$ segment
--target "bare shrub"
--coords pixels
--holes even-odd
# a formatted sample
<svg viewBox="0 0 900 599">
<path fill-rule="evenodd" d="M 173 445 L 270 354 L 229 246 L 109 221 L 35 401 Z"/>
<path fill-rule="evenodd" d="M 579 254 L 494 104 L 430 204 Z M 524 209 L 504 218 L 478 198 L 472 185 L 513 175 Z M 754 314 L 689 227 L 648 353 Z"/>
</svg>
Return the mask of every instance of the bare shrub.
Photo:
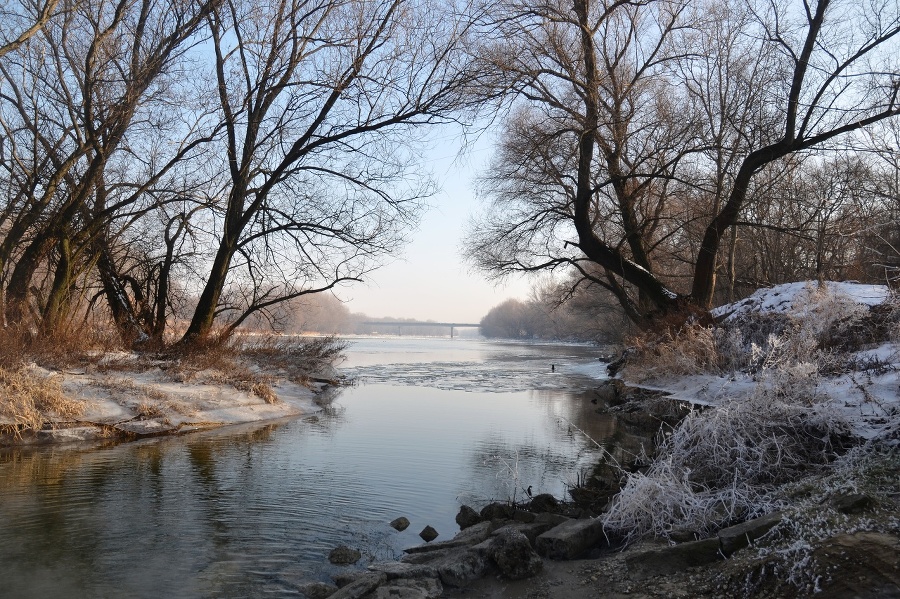
<svg viewBox="0 0 900 599">
<path fill-rule="evenodd" d="M 661 335 L 644 334 L 631 338 L 627 343 L 630 349 L 628 360 L 623 370 L 623 375 L 627 380 L 640 381 L 662 376 L 688 375 L 720 371 L 721 367 L 715 332 L 712 327 L 687 324 L 675 330 L 668 330 Z"/>
<path fill-rule="evenodd" d="M 29 361 L 57 369 L 97 362 L 107 353 L 121 348 L 121 343 L 113 330 L 100 326 L 93 326 L 80 328 L 62 329 L 51 334 L 41 335 L 27 327 L 8 326 L 0 329 L 0 367 L 15 369 Z"/>
<path fill-rule="evenodd" d="M 245 339 L 241 347 L 241 353 L 263 368 L 277 368 L 286 372 L 291 379 L 303 383 L 307 382 L 309 375 L 330 370 L 333 363 L 343 355 L 348 343 L 332 336 L 311 338 L 307 337 L 283 337 L 268 336 Z"/>
<path fill-rule="evenodd" d="M 64 395 L 58 379 L 52 376 L 44 376 L 26 367 L 11 369 L 0 367 L 0 418 L 12 424 L 12 430 L 17 437 L 23 430 L 40 430 L 46 422 L 55 418 L 69 419 L 77 416 L 83 412 L 83 404 Z"/>
</svg>

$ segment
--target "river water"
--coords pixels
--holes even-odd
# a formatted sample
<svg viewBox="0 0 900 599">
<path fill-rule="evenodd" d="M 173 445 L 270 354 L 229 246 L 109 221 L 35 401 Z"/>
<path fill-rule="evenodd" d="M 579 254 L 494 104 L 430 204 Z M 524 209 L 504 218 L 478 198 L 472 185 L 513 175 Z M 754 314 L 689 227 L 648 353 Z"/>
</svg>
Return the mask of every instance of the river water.
<svg viewBox="0 0 900 599">
<path fill-rule="evenodd" d="M 420 543 L 417 533 L 430 524 L 447 540 L 459 529 L 453 520 L 461 502 L 479 507 L 491 500 L 522 499 L 526 487 L 560 496 L 599 455 L 593 440 L 612 444 L 618 432 L 614 419 L 597 411 L 592 390 L 603 371 L 596 348 L 574 345 L 497 343 L 470 338 L 354 338 L 340 369 L 358 382 L 340 390 L 324 411 L 298 418 L 104 447 L 0 451 L 0 598 L 74 597 L 293 597 L 304 583 L 327 580 L 341 568 L 328 564 L 327 553 L 341 543 L 360 549 L 365 557 L 356 567 L 398 556 L 403 548 Z M 398 516 L 408 517 L 412 526 L 401 534 L 387 524 Z"/>
</svg>

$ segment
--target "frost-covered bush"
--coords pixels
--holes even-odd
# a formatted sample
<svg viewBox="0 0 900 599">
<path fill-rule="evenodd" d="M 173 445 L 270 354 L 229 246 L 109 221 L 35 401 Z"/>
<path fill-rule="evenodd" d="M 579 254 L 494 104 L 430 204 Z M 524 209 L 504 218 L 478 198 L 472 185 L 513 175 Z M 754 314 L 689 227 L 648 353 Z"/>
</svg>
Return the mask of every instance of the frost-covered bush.
<svg viewBox="0 0 900 599">
<path fill-rule="evenodd" d="M 822 403 L 816 391 L 816 367 L 807 362 L 769 372 L 749 397 L 728 401 L 720 406 L 693 412 L 659 444 L 657 458 L 644 473 L 630 474 L 622 490 L 604 519 L 606 528 L 631 537 L 649 535 L 666 537 L 674 530 L 684 529 L 705 534 L 731 522 L 771 511 L 777 502 L 769 496 L 777 486 L 832 460 L 839 449 L 839 440 L 849 432 L 849 426 L 832 404 Z"/>
<path fill-rule="evenodd" d="M 741 311 L 726 318 L 715 326 L 703 326 L 695 322 L 677 328 L 648 333 L 630 340 L 631 348 L 628 361 L 623 371 L 626 379 L 640 381 L 661 377 L 734 372 L 756 373 L 802 363 L 816 363 L 821 374 L 836 374 L 853 368 L 851 352 L 878 342 L 900 340 L 900 302 L 891 297 L 884 303 L 871 308 L 826 285 L 809 284 L 791 297 L 790 302 L 777 311 Z"/>
</svg>

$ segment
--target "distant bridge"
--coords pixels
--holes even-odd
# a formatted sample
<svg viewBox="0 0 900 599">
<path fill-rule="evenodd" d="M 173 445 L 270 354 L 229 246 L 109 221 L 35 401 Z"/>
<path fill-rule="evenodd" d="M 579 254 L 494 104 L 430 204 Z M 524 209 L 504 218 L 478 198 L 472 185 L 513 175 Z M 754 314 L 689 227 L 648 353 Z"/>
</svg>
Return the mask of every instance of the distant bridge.
<svg viewBox="0 0 900 599">
<path fill-rule="evenodd" d="M 460 328 L 480 328 L 481 324 L 461 323 L 435 322 L 413 322 L 391 321 L 367 321 L 359 323 L 362 325 L 373 326 L 386 326 L 409 327 L 449 327 L 451 339 L 455 334 L 455 329 Z"/>
</svg>

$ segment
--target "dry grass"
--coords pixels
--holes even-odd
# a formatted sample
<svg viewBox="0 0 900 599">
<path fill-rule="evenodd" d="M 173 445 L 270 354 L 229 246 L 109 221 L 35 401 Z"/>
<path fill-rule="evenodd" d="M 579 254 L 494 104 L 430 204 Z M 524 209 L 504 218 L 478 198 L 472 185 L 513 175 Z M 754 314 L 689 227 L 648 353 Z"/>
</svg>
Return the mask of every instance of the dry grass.
<svg viewBox="0 0 900 599">
<path fill-rule="evenodd" d="M 626 341 L 630 353 L 622 375 L 628 380 L 640 381 L 663 376 L 679 376 L 721 371 L 722 361 L 717 345 L 715 330 L 711 327 L 687 324 L 677 329 L 666 331 L 662 334 L 642 334 Z"/>
<path fill-rule="evenodd" d="M 49 335 L 39 335 L 29 328 L 12 326 L 0 329 L 0 367 L 15 369 L 27 361 L 32 361 L 49 368 L 62 369 L 75 366 L 81 367 L 100 362 L 107 353 L 121 350 L 122 346 L 115 332 L 107 327 L 95 326 L 60 331 Z"/>
<path fill-rule="evenodd" d="M 65 396 L 57 379 L 51 376 L 43 376 L 23 367 L 12 369 L 0 367 L 0 417 L 11 423 L 9 426 L 14 435 L 19 436 L 23 430 L 40 430 L 46 422 L 56 419 L 70 419 L 82 414 L 83 404 Z"/>
</svg>

